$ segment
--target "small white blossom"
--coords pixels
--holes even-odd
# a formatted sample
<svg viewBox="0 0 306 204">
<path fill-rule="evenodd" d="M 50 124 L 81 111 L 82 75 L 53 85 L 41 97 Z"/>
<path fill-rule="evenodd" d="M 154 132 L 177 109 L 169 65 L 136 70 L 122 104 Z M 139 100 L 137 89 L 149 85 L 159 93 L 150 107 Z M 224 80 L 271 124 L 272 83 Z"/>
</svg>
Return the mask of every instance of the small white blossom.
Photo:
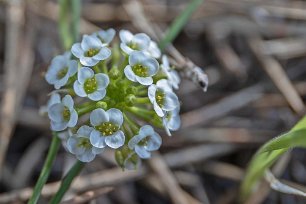
<svg viewBox="0 0 306 204">
<path fill-rule="evenodd" d="M 75 57 L 79 58 L 82 65 L 87 66 L 92 66 L 96 65 L 99 61 L 107 59 L 111 54 L 111 52 L 109 48 L 105 47 L 105 46 L 98 37 L 91 35 L 92 36 L 86 35 L 84 35 L 81 43 L 76 43 L 72 46 L 71 51 Z"/>
<path fill-rule="evenodd" d="M 96 74 L 95 75 L 93 70 L 87 67 L 83 67 L 79 70 L 78 75 L 78 79 L 75 81 L 74 86 L 74 90 L 77 95 L 81 97 L 86 97 L 86 96 L 90 99 L 94 101 L 96 101 L 100 100 L 104 98 L 106 94 L 106 87 L 108 86 L 109 82 L 109 78 L 106 74 L 100 73 Z"/>
<path fill-rule="evenodd" d="M 91 133 L 94 129 L 91 127 L 84 125 L 79 128 L 76 134 L 69 137 L 66 144 L 67 149 L 71 152 L 71 153 L 76 155 L 77 159 L 83 162 L 89 162 L 93 160 L 97 154 L 100 154 L 103 150 L 102 148 L 98 148 L 93 146 L 90 142 L 89 138 Z"/>
<path fill-rule="evenodd" d="M 150 85 L 154 82 L 152 76 L 156 74 L 157 73 L 159 68 L 159 64 L 156 59 L 147 56 L 142 52 L 138 51 L 134 51 L 129 57 L 129 65 L 126 66 L 124 70 L 125 76 L 130 80 L 134 82 L 138 82 L 143 85 Z"/>
<path fill-rule="evenodd" d="M 46 81 L 50 84 L 54 85 L 55 89 L 58 89 L 65 85 L 68 81 L 68 79 L 76 73 L 78 68 L 78 65 L 76 60 L 70 60 L 69 57 L 69 53 L 65 53 L 64 55 L 59 55 L 55 57 L 52 61 L 50 66 L 45 76 Z"/>
<path fill-rule="evenodd" d="M 173 131 L 174 131 L 178 130 L 181 124 L 181 122 L 179 114 L 180 107 L 178 105 L 178 107 L 171 111 L 165 111 L 165 114 L 163 118 L 163 124 L 166 131 L 169 136 L 171 136 L 170 130 Z"/>
<path fill-rule="evenodd" d="M 126 30 L 122 30 L 119 32 L 119 36 L 121 41 L 120 47 L 125 53 L 129 55 L 130 54 L 134 51 L 143 51 L 147 49 L 149 47 L 150 43 L 151 40 L 149 36 L 143 33 L 136 34 L 134 35 L 130 32 Z"/>
<path fill-rule="evenodd" d="M 132 138 L 131 139 L 128 144 L 129 148 L 133 150 L 137 153 L 140 158 L 146 159 L 151 157 L 151 151 L 154 151 L 159 149 L 161 145 L 162 141 L 161 137 L 158 135 L 150 125 L 146 125 L 142 127 L 141 127 L 139 131 L 138 135 L 136 135 Z"/>
<path fill-rule="evenodd" d="M 162 59 L 162 63 L 161 67 L 163 72 L 167 75 L 169 85 L 175 89 L 178 89 L 179 87 L 180 82 L 180 78 L 177 72 L 173 69 L 171 69 L 167 56 L 163 55 Z"/>
<path fill-rule="evenodd" d="M 162 117 L 165 115 L 163 111 L 171 111 L 178 107 L 179 106 L 179 102 L 178 98 L 169 85 L 167 80 L 166 79 L 162 79 L 157 82 L 155 86 L 155 84 L 150 85 L 148 89 L 148 96 L 150 100 L 153 105 L 153 107 L 158 116 Z"/>
<path fill-rule="evenodd" d="M 54 131 L 61 131 L 67 128 L 68 127 L 73 127 L 77 124 L 78 116 L 77 112 L 74 108 L 74 102 L 71 96 L 70 95 L 66 95 L 62 100 L 61 102 L 53 104 L 49 109 L 48 112 L 49 117 L 51 121 L 51 129 Z"/>
<path fill-rule="evenodd" d="M 49 109 L 53 104 L 60 103 L 61 99 L 59 94 L 55 93 L 51 94 L 51 96 L 47 103 L 47 105 L 43 106 L 39 109 L 39 114 L 43 115 L 48 113 Z"/>
<path fill-rule="evenodd" d="M 148 48 L 144 51 L 147 55 L 155 58 L 158 59 L 161 57 L 161 51 L 158 46 L 156 42 L 152 41 L 151 41 Z"/>
<path fill-rule="evenodd" d="M 106 111 L 100 108 L 91 112 L 90 117 L 90 121 L 91 125 L 96 129 L 92 131 L 92 132 L 90 136 L 90 141 L 93 146 L 100 148 L 102 148 L 106 146 L 116 149 L 120 147 L 124 144 L 125 139 L 125 135 L 124 134 L 120 129 L 123 122 L 123 116 L 121 111 L 117 109 L 113 108 L 110 109 Z"/>
<path fill-rule="evenodd" d="M 101 41 L 103 45 L 109 45 L 110 43 L 113 39 L 116 33 L 117 32 L 113 29 L 112 28 L 105 30 L 101 30 L 95 33 L 95 34 Z"/>
</svg>

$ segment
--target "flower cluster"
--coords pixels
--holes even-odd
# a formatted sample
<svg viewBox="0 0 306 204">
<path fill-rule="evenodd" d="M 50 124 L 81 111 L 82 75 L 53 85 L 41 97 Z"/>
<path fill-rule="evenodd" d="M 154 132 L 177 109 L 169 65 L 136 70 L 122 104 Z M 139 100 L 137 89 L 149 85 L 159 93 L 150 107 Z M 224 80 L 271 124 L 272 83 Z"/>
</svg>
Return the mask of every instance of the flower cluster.
<svg viewBox="0 0 306 204">
<path fill-rule="evenodd" d="M 151 127 L 164 128 L 169 135 L 180 127 L 180 119 L 179 115 L 180 105 L 178 98 L 172 89 L 178 89 L 180 78 L 177 72 L 170 66 L 167 56 L 162 55 L 156 43 L 143 33 L 133 34 L 126 30 L 120 30 L 118 40 L 115 36 L 115 29 L 107 29 L 88 35 L 84 35 L 81 42 L 73 45 L 70 52 L 57 56 L 53 59 L 45 77 L 49 84 L 54 85 L 55 91 L 53 91 L 47 107 L 49 117 L 51 121 L 51 129 L 58 132 L 62 139 L 66 149 L 73 154 L 82 162 L 90 162 L 106 148 L 114 149 L 116 161 L 122 168 L 133 169 L 137 167 L 142 159 L 150 158 L 152 152 L 160 148 L 162 141 L 161 136 Z"/>
</svg>

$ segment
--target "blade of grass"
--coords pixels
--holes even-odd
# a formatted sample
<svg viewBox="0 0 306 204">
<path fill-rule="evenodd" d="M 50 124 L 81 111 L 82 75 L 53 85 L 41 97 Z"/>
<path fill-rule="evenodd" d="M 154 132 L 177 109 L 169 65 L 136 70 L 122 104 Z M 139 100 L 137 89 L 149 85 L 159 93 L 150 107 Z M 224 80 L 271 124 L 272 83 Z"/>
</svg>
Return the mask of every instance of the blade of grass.
<svg viewBox="0 0 306 204">
<path fill-rule="evenodd" d="M 76 162 L 72 168 L 69 171 L 63 179 L 61 183 L 60 187 L 56 194 L 54 196 L 49 203 L 52 204 L 58 204 L 62 199 L 65 194 L 69 188 L 74 178 L 79 175 L 79 174 L 82 170 L 85 165 L 85 163 L 78 161 L 76 161 Z"/>
<path fill-rule="evenodd" d="M 38 200 L 41 193 L 41 191 L 49 176 L 51 169 L 52 165 L 54 161 L 60 145 L 61 144 L 61 140 L 58 137 L 56 132 L 53 132 L 53 136 L 50 148 L 48 152 L 47 157 L 45 161 L 44 165 L 38 180 L 34 188 L 33 193 L 29 201 L 28 200 L 28 204 L 33 204 L 37 203 Z"/>
<path fill-rule="evenodd" d="M 159 45 L 162 50 L 164 50 L 166 46 L 174 40 L 180 32 L 191 16 L 198 7 L 203 1 L 204 0 L 192 0 L 183 11 L 174 21 L 170 27 L 167 31 L 164 37 L 161 41 Z"/>
<path fill-rule="evenodd" d="M 303 117 L 291 130 L 291 131 L 272 140 L 263 145 L 254 156 L 251 161 L 247 170 L 246 175 L 241 185 L 240 190 L 240 198 L 242 202 L 247 199 L 256 185 L 257 182 L 263 177 L 266 170 L 273 165 L 276 160 L 283 154 L 290 149 L 296 147 L 306 147 L 306 117 Z"/>
</svg>

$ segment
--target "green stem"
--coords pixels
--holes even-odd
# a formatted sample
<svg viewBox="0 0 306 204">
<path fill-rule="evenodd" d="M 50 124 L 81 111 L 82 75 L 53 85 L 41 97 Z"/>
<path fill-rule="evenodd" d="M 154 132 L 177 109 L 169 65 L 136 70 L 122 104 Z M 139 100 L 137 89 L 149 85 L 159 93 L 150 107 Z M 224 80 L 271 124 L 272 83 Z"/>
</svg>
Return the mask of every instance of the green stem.
<svg viewBox="0 0 306 204">
<path fill-rule="evenodd" d="M 51 168 L 58 150 L 61 143 L 61 141 L 58 137 L 56 132 L 53 132 L 53 136 L 50 148 L 48 152 L 47 157 L 44 164 L 43 168 L 36 184 L 34 188 L 33 193 L 29 201 L 28 200 L 28 204 L 33 204 L 37 203 L 38 200 L 42 189 L 47 180 L 51 170 Z"/>
<path fill-rule="evenodd" d="M 54 196 L 49 203 L 52 204 L 58 204 L 62 199 L 65 194 L 69 188 L 74 178 L 79 175 L 79 174 L 82 170 L 85 165 L 86 164 L 80 161 L 77 161 L 74 165 L 69 171 L 63 179 L 61 183 L 60 187 Z"/>
<path fill-rule="evenodd" d="M 161 49 L 164 50 L 166 46 L 174 40 L 180 32 L 189 19 L 193 13 L 199 6 L 203 1 L 204 0 L 192 0 L 188 5 L 183 11 L 174 21 L 170 27 L 167 31 L 164 37 L 160 43 L 160 45 L 159 43 Z"/>
<path fill-rule="evenodd" d="M 125 121 L 126 121 L 130 128 L 131 128 L 132 132 L 136 134 L 139 130 L 139 127 L 134 121 L 130 120 L 130 119 L 124 112 L 123 115 Z"/>
<path fill-rule="evenodd" d="M 76 110 L 78 114 L 78 116 L 81 116 L 92 111 L 92 110 L 96 109 L 96 103 L 92 103 L 92 104 L 87 105 L 89 106 L 85 106 L 81 108 L 76 109 Z"/>
<path fill-rule="evenodd" d="M 149 98 L 147 97 L 137 97 L 139 98 L 135 98 L 134 101 L 135 103 L 142 104 L 149 104 L 150 102 Z"/>
</svg>

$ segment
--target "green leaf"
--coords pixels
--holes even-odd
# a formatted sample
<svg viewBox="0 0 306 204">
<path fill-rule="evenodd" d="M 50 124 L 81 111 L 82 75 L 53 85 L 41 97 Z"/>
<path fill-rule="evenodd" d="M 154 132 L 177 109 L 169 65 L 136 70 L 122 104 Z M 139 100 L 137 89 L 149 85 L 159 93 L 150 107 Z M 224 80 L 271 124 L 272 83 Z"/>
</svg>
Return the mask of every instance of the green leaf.
<svg viewBox="0 0 306 204">
<path fill-rule="evenodd" d="M 203 1 L 204 0 L 192 0 L 188 5 L 183 11 L 174 21 L 170 27 L 167 31 L 164 38 L 162 40 L 159 45 L 162 50 L 170 43 L 175 39 L 187 22 L 193 13 L 199 6 Z"/>
<path fill-rule="evenodd" d="M 35 204 L 37 203 L 41 193 L 41 191 L 49 176 L 53 162 L 54 162 L 57 152 L 61 143 L 61 141 L 58 137 L 56 132 L 53 132 L 53 136 L 50 148 L 49 149 L 43 168 L 41 172 L 38 180 L 34 188 L 33 193 L 31 197 L 28 202 L 28 204 Z"/>
<path fill-rule="evenodd" d="M 263 177 L 265 171 L 272 166 L 277 159 L 283 154 L 291 148 L 298 147 L 306 147 L 306 117 L 303 117 L 291 130 L 291 131 L 276 138 L 271 140 L 261 147 L 258 151 L 253 157 L 251 161 L 247 170 L 246 175 L 241 185 L 240 192 L 241 201 L 245 201 L 249 196 L 259 180 Z"/>
</svg>

